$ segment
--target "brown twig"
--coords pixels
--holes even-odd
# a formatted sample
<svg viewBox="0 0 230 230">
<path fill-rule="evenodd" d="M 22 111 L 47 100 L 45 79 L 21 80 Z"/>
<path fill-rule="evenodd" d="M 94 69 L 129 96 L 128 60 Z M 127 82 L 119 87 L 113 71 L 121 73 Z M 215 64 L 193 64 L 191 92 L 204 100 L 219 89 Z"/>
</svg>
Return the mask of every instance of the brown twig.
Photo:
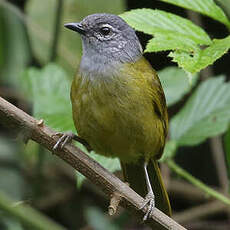
<svg viewBox="0 0 230 230">
<path fill-rule="evenodd" d="M 213 156 L 217 170 L 218 177 L 219 179 L 220 185 L 223 191 L 223 193 L 228 194 L 228 184 L 229 186 L 228 179 L 226 163 L 224 155 L 225 155 L 221 138 L 222 137 L 218 136 L 210 139 L 210 144 L 213 154 Z"/>
<path fill-rule="evenodd" d="M 199 229 L 206 230 L 229 230 L 229 224 L 228 222 L 224 222 L 216 221 L 211 220 L 207 221 L 202 221 L 196 222 L 198 221 L 194 222 L 194 221 L 190 223 L 186 224 L 187 228 L 191 230 L 195 230 Z"/>
<path fill-rule="evenodd" d="M 211 202 L 201 205 L 197 206 L 182 212 L 183 213 L 177 213 L 174 217 L 178 222 L 183 223 L 192 222 L 190 221 L 196 220 L 200 218 L 205 218 L 203 217 L 209 216 L 218 212 L 224 212 L 229 209 L 227 205 L 222 203 L 223 202 L 215 201 L 211 201 Z"/>
<path fill-rule="evenodd" d="M 121 205 L 133 211 L 138 215 L 143 217 L 143 213 L 146 212 L 146 208 L 140 211 L 140 207 L 144 204 L 144 199 L 135 192 L 127 185 L 120 180 L 113 174 L 109 172 L 98 163 L 78 148 L 71 144 L 68 144 L 62 149 L 57 150 L 53 153 L 62 159 L 89 179 L 98 186 L 109 196 L 115 192 L 118 192 L 122 196 Z M 10 128 L 16 129 L 21 132 L 26 139 L 31 139 L 42 145 L 44 147 L 53 152 L 53 147 L 57 141 L 57 137 L 55 137 L 55 132 L 45 125 L 41 126 L 39 122 L 32 117 L 0 97 L 0 122 Z M 156 208 L 155 207 L 150 219 L 146 223 L 154 229 L 160 228 L 179 230 L 186 229 L 172 219 Z"/>
<path fill-rule="evenodd" d="M 208 201 L 212 198 L 204 194 L 201 190 L 194 186 L 188 183 L 181 180 L 175 180 L 175 179 L 170 181 L 170 185 L 168 188 L 169 195 L 170 194 L 180 197 L 182 200 L 182 198 L 186 198 L 186 200 L 189 196 L 189 202 L 206 201 Z"/>
<path fill-rule="evenodd" d="M 122 198 L 122 197 L 119 193 L 115 192 L 115 193 L 111 195 L 110 204 L 108 208 L 108 212 L 110 216 L 111 214 L 111 216 L 115 214 L 117 211 L 117 209 Z"/>
<path fill-rule="evenodd" d="M 222 223 L 215 221 L 202 221 L 198 222 L 194 222 L 187 224 L 187 228 L 191 230 L 195 230 L 199 229 L 206 230 L 229 230 L 229 223 Z"/>
</svg>

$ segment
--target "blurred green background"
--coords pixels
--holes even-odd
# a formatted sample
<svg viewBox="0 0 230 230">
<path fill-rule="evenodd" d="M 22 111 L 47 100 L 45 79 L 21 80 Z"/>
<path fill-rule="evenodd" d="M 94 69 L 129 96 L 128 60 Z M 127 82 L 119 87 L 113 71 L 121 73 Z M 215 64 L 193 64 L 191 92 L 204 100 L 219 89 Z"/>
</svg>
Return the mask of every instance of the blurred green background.
<svg viewBox="0 0 230 230">
<path fill-rule="evenodd" d="M 142 8 L 156 8 L 172 12 L 191 19 L 196 23 L 202 25 L 211 37 L 222 38 L 228 34 L 227 30 L 219 23 L 194 13 L 154 0 L 50 0 L 0 0 L 0 95 L 26 112 L 38 118 L 43 118 L 45 123 L 59 131 L 74 130 L 71 115 L 71 110 L 69 98 L 69 89 L 71 80 L 77 70 L 81 55 L 81 44 L 80 37 L 64 28 L 63 23 L 79 21 L 88 14 L 103 12 L 120 14 L 129 9 Z M 87 180 L 82 183 L 83 178 L 65 163 L 35 143 L 31 141 L 26 145 L 21 141 L 21 135 L 0 125 L 0 191 L 6 194 L 15 201 L 30 205 L 55 221 L 68 229 L 94 230 L 149 229 L 138 223 L 132 215 L 121 208 L 115 216 L 109 217 L 107 213 L 108 200 L 100 190 Z M 204 218 L 200 215 L 196 216 L 192 211 L 192 207 L 201 205 L 208 199 L 198 190 L 171 173 L 167 167 L 162 167 L 176 219 L 190 229 L 229 229 L 229 212 L 223 207 Z M 210 185 L 218 187 L 220 183 L 215 169 L 216 161 L 210 153 L 213 149 L 208 140 L 197 146 L 180 148 L 175 160 L 199 179 Z M 178 83 L 174 81 L 173 92 L 169 89 L 166 93 L 171 100 L 167 103 L 175 104 L 169 108 L 170 117 L 177 113 L 189 96 L 189 90 L 196 85 L 197 77 L 190 86 L 181 74 L 179 69 L 164 69 L 170 66 L 175 66 L 167 56 L 168 52 L 146 53 L 145 56 L 160 73 L 161 79 L 166 79 L 169 74 L 178 74 Z M 27 225 L 22 223 L 0 209 L 0 230 L 13 230 L 32 229 Z M 215 75 L 225 74 L 229 80 L 230 72 L 230 55 L 226 54 L 224 59 L 218 60 L 212 68 Z M 92 155 L 108 168 L 119 173 L 119 163 L 99 156 Z M 145 46 L 149 36 L 138 32 L 141 43 Z M 189 210 L 192 217 L 186 219 L 183 215 L 184 210 Z M 179 91 L 181 84 L 184 88 L 183 93 Z M 178 101 L 184 95 L 183 99 Z"/>
</svg>

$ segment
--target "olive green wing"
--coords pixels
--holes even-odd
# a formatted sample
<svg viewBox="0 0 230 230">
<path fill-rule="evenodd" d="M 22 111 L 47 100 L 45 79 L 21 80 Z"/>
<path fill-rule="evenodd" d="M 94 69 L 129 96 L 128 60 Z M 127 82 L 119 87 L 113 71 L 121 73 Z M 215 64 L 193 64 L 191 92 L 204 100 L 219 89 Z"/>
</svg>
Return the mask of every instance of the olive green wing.
<svg viewBox="0 0 230 230">
<path fill-rule="evenodd" d="M 142 78 L 148 82 L 149 90 L 151 95 L 153 108 L 155 113 L 158 117 L 162 125 L 163 134 L 162 143 L 161 142 L 162 147 L 159 152 L 157 156 L 159 158 L 160 158 L 163 152 L 163 150 L 168 133 L 168 115 L 165 96 L 160 80 L 156 72 L 152 67 L 148 61 L 143 57 L 141 57 L 138 61 L 132 64 L 133 74 L 140 73 Z"/>
</svg>

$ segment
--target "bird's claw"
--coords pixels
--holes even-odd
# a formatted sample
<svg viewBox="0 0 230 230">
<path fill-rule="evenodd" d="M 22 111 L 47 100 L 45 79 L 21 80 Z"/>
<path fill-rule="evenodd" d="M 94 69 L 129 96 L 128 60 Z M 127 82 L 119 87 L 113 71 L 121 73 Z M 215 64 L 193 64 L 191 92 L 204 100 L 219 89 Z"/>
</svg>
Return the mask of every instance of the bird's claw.
<svg viewBox="0 0 230 230">
<path fill-rule="evenodd" d="M 65 145 L 71 141 L 74 137 L 75 135 L 71 132 L 67 132 L 63 133 L 57 132 L 59 133 L 55 133 L 55 136 L 61 136 L 56 143 L 53 148 L 53 150 L 57 150 L 58 148 L 63 149 Z"/>
<path fill-rule="evenodd" d="M 153 210 L 155 207 L 155 198 L 153 193 L 151 192 L 150 192 L 146 195 L 145 200 L 143 204 L 139 209 L 141 210 L 145 208 L 147 205 L 147 210 L 143 218 L 143 221 L 146 221 L 150 216 L 151 218 L 151 214 Z"/>
</svg>

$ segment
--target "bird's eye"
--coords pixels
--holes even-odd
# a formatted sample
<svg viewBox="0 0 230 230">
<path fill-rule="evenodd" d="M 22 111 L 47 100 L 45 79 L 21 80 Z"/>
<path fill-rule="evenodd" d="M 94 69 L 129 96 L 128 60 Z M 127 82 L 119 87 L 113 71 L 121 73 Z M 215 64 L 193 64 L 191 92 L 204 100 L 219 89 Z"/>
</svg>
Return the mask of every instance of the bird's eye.
<svg viewBox="0 0 230 230">
<path fill-rule="evenodd" d="M 100 33 L 105 36 L 109 35 L 111 31 L 112 30 L 108 27 L 104 27 L 100 28 Z"/>
</svg>

